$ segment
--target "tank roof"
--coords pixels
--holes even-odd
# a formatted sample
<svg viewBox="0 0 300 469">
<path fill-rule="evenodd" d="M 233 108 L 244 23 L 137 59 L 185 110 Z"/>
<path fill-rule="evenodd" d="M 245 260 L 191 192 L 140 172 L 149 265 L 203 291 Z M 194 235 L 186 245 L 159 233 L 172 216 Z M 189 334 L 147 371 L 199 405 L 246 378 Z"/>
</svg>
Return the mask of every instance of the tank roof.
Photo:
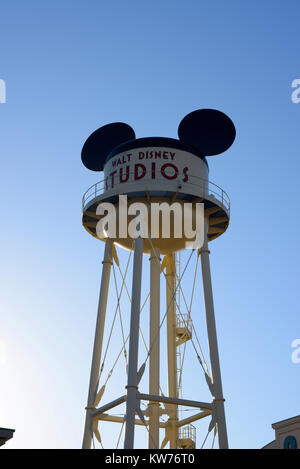
<svg viewBox="0 0 300 469">
<path fill-rule="evenodd" d="M 145 137 L 128 141 L 119 145 L 112 150 L 108 155 L 106 159 L 105 163 L 111 159 L 111 158 L 120 153 L 137 148 L 150 147 L 160 147 L 175 148 L 181 150 L 186 151 L 193 154 L 203 160 L 208 167 L 208 164 L 205 156 L 200 153 L 196 148 L 177 139 L 170 138 L 164 137 Z"/>
</svg>

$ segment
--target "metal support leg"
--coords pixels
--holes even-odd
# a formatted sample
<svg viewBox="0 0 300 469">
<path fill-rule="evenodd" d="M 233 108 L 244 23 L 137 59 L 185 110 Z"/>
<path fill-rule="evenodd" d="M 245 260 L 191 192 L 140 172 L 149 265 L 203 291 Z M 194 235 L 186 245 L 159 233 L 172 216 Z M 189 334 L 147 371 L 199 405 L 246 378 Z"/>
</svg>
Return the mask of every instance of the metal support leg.
<svg viewBox="0 0 300 469">
<path fill-rule="evenodd" d="M 168 258 L 166 266 L 166 285 L 167 315 L 167 338 L 168 360 L 168 387 L 169 397 L 177 397 L 177 368 L 176 345 L 176 305 L 175 301 L 176 281 L 176 276 L 175 255 L 168 255 Z M 177 436 L 178 432 L 177 427 L 177 405 L 169 406 L 173 413 L 169 416 L 170 430 L 169 434 L 170 436 L 170 449 L 177 449 Z"/>
<path fill-rule="evenodd" d="M 223 395 L 219 357 L 215 319 L 213 298 L 211 278 L 209 255 L 207 234 L 208 232 L 209 223 L 207 219 L 205 219 L 205 223 L 204 244 L 200 251 L 201 255 L 202 274 L 205 304 L 207 328 L 209 345 L 210 358 L 212 371 L 215 402 L 216 416 L 218 428 L 219 449 L 228 449 L 228 444 Z"/>
<path fill-rule="evenodd" d="M 159 359 L 160 347 L 160 256 L 159 249 L 152 249 L 150 256 L 150 337 L 150 348 L 151 346 L 149 361 L 149 394 L 159 395 L 159 385 L 160 363 Z M 153 402 L 149 402 L 149 449 L 159 449 L 159 403 Z"/>
<path fill-rule="evenodd" d="M 131 314 L 130 327 L 129 350 L 128 381 L 127 386 L 126 417 L 124 449 L 133 449 L 134 445 L 134 438 L 135 416 L 137 405 L 137 391 L 138 387 L 137 378 L 138 354 L 139 336 L 140 305 L 142 273 L 143 247 L 143 238 L 136 238 L 134 244 L 133 278 L 132 285 L 132 293 Z"/>
<path fill-rule="evenodd" d="M 105 246 L 101 282 L 100 293 L 99 298 L 97 319 L 95 335 L 92 361 L 90 379 L 89 389 L 84 432 L 82 448 L 85 449 L 90 449 L 92 437 L 92 412 L 94 405 L 97 392 L 99 374 L 103 339 L 107 302 L 112 261 L 112 243 L 110 239 L 107 239 Z"/>
</svg>

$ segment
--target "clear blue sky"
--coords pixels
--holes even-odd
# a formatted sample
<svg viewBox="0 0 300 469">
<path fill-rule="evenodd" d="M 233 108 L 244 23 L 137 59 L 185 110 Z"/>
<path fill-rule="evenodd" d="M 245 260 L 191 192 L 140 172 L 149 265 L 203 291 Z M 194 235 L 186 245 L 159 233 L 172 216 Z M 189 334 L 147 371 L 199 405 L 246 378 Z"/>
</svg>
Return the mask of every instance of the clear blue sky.
<svg viewBox="0 0 300 469">
<path fill-rule="evenodd" d="M 138 137 L 156 135 L 176 137 L 178 124 L 184 115 L 197 108 L 217 108 L 229 114 L 237 126 L 237 140 L 224 156 L 210 158 L 210 178 L 229 193 L 232 206 L 230 227 L 225 235 L 211 244 L 211 259 L 223 381 L 230 446 L 236 448 L 259 448 L 273 439 L 272 422 L 300 414 L 299 386 L 300 366 L 291 362 L 291 342 L 300 336 L 299 305 L 299 169 L 299 140 L 300 106 L 291 102 L 292 80 L 300 78 L 299 57 L 299 32 L 300 6 L 298 0 L 206 1 L 72 1 L 68 0 L 47 2 L 13 0 L 2 2 L 0 38 L 0 78 L 6 80 L 7 104 L 0 104 L 1 199 L 2 203 L 1 232 L 0 426 L 16 428 L 15 438 L 6 446 L 12 448 L 45 447 L 79 447 L 81 443 L 92 348 L 103 245 L 89 236 L 81 225 L 81 195 L 101 176 L 85 169 L 79 160 L 82 143 L 95 128 L 113 121 L 124 121 L 133 126 Z M 184 395 L 202 399 L 202 386 L 189 386 L 188 377 Z"/>
</svg>

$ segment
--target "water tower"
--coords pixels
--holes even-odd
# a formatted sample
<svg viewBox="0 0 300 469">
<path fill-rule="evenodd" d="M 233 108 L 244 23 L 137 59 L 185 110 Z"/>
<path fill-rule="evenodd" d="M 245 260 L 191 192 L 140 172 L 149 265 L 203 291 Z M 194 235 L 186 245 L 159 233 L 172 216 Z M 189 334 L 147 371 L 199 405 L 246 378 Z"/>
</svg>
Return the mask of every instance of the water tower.
<svg viewBox="0 0 300 469">
<path fill-rule="evenodd" d="M 148 447 L 153 449 L 169 445 L 171 449 L 195 447 L 194 427 L 192 423 L 207 417 L 211 418 L 208 431 L 217 434 L 220 448 L 228 448 L 227 435 L 211 280 L 208 243 L 223 234 L 228 227 L 230 215 L 230 203 L 227 194 L 218 186 L 209 181 L 207 157 L 227 151 L 235 139 L 235 128 L 230 118 L 220 111 L 209 109 L 203 109 L 189 113 L 181 122 L 178 128 L 179 139 L 160 137 L 136 138 L 133 130 L 128 124 L 116 123 L 105 125 L 90 135 L 82 148 L 82 161 L 87 168 L 94 171 L 104 171 L 104 179 L 87 190 L 83 198 L 83 226 L 93 236 L 99 238 L 97 227 L 104 214 L 98 210 L 99 204 L 110 203 L 115 207 L 118 223 L 116 233 L 109 237 L 100 237 L 105 243 L 99 301 L 83 441 L 83 448 L 90 448 L 94 436 L 102 443 L 98 427 L 99 421 L 121 423 L 124 428 L 124 449 L 134 448 L 135 426 L 144 426 L 148 433 Z M 179 269 L 179 253 L 187 247 L 187 237 L 131 237 L 127 231 L 130 210 L 139 201 L 148 207 L 166 202 L 191 205 L 194 218 L 196 204 L 202 204 L 204 217 L 204 241 L 199 249 L 193 249 L 201 266 L 210 367 L 204 366 L 200 354 L 191 323 L 191 315 L 180 313 L 179 300 L 181 292 L 181 273 Z M 100 405 L 106 385 L 99 381 L 102 367 L 102 353 L 105 328 L 111 325 L 105 324 L 111 269 L 119 263 L 116 246 L 133 252 L 131 305 L 128 341 L 129 347 L 127 371 L 127 381 L 119 386 L 125 392 L 112 401 L 105 395 L 105 403 Z M 183 392 L 178 374 L 178 351 L 181 345 L 188 341 L 192 344 L 204 373 L 211 398 L 210 402 L 202 402 L 198 391 L 189 388 Z M 148 358 L 141 365 L 138 361 L 143 259 L 148 256 L 150 262 L 149 325 Z M 162 393 L 160 386 L 161 324 L 165 319 L 166 327 L 166 355 L 167 393 Z M 195 409 L 193 414 L 186 418 L 179 417 L 181 405 Z M 141 378 L 148 367 L 148 389 L 140 389 Z M 109 412 L 122 404 L 127 406 L 123 417 Z M 166 307 L 160 301 L 161 280 L 164 276 Z M 129 211 L 124 216 L 122 204 L 125 199 Z M 174 211 L 171 232 L 174 227 L 176 216 Z M 141 401 L 146 404 L 146 410 L 141 410 Z"/>
</svg>

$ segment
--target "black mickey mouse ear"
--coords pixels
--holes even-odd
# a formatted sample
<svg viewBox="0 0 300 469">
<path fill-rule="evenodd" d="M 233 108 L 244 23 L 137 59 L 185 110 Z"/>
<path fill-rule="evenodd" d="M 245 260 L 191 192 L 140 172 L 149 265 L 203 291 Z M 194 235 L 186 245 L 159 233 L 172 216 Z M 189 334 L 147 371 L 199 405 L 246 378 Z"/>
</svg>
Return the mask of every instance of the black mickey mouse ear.
<svg viewBox="0 0 300 469">
<path fill-rule="evenodd" d="M 202 155 L 209 156 L 219 154 L 225 151 L 231 146 L 234 141 L 236 134 L 235 126 L 231 120 L 227 115 L 220 111 L 212 109 L 203 109 L 192 112 L 183 118 L 178 127 L 178 135 L 180 140 L 195 147 Z"/>
<path fill-rule="evenodd" d="M 89 169 L 95 171 L 102 171 L 104 166 L 105 161 L 109 153 L 117 146 L 130 140 L 135 140 L 135 132 L 130 126 L 124 123 L 117 122 L 117 123 L 108 124 L 98 129 L 91 134 L 86 141 L 83 146 L 81 154 L 81 158 L 84 165 Z"/>
</svg>

